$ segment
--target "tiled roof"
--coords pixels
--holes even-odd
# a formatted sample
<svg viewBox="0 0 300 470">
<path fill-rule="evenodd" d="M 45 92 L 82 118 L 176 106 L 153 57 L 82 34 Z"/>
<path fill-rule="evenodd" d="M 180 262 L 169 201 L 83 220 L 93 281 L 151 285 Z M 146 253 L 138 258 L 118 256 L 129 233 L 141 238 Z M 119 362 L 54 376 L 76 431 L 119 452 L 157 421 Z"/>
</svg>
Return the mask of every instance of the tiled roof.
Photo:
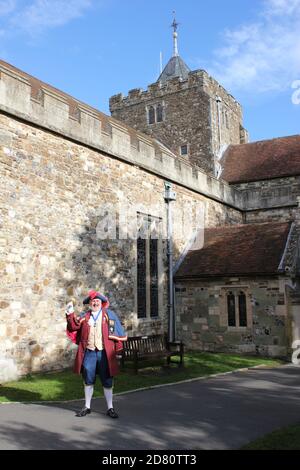
<svg viewBox="0 0 300 470">
<path fill-rule="evenodd" d="M 225 152 L 220 162 L 223 169 L 221 174 L 221 178 L 230 183 L 237 183 L 297 175 L 300 175 L 300 135 L 290 136 L 244 144 L 236 145 L 230 145 Z"/>
<path fill-rule="evenodd" d="M 190 70 L 183 60 L 182 60 L 180 56 L 173 56 L 168 62 L 158 79 L 159 82 L 164 83 L 168 80 L 173 79 L 171 78 L 179 77 L 183 79 L 187 79 L 188 78 L 188 74 Z"/>
<path fill-rule="evenodd" d="M 270 275 L 278 273 L 279 265 L 284 252 L 288 236 L 290 229 L 291 223 L 274 222 L 270 223 L 250 224 L 231 226 L 226 226 L 206 229 L 204 237 L 204 247 L 199 250 L 190 250 L 175 275 L 175 279 L 184 278 L 197 278 L 221 276 L 246 275 Z"/>
</svg>

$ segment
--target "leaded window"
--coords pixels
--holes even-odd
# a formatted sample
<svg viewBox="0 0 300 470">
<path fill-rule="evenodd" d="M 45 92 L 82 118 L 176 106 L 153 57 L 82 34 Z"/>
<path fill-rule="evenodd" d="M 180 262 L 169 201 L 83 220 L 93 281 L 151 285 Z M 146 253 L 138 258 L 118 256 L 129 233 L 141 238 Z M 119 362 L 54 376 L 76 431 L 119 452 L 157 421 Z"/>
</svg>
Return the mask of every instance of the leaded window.
<svg viewBox="0 0 300 470">
<path fill-rule="evenodd" d="M 240 292 L 239 295 L 239 326 L 244 327 L 248 326 L 247 325 L 247 316 L 246 301 L 246 297 L 244 292 Z"/>
<path fill-rule="evenodd" d="M 231 291 L 227 296 L 227 300 L 228 318 L 228 326 L 236 326 L 235 309 L 235 297 L 233 293 Z"/>
<path fill-rule="evenodd" d="M 150 238 L 150 243 L 150 317 L 158 317 L 158 240 Z"/>
<path fill-rule="evenodd" d="M 138 237 L 137 242 L 137 312 L 138 318 L 142 318 L 146 317 L 146 240 Z"/>
<path fill-rule="evenodd" d="M 145 318 L 149 316 L 155 318 L 159 316 L 159 244 L 161 240 L 161 219 L 150 215 L 138 213 L 138 223 L 137 254 L 137 312 L 138 318 Z"/>
<path fill-rule="evenodd" d="M 246 296 L 245 292 L 241 291 L 234 291 L 236 290 L 227 292 L 227 305 L 228 327 L 247 327 L 248 323 L 247 313 L 247 303 Z"/>
</svg>

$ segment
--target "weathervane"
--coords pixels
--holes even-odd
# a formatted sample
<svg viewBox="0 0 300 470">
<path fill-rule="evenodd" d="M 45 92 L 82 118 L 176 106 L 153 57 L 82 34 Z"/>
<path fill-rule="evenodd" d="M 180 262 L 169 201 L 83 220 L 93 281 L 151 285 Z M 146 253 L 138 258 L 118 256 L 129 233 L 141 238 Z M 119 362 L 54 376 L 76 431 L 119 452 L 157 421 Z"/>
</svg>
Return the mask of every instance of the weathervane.
<svg viewBox="0 0 300 470">
<path fill-rule="evenodd" d="M 174 32 L 177 32 L 177 28 L 179 24 L 179 23 L 176 22 L 176 20 L 175 16 L 176 12 L 174 11 L 173 10 L 174 20 L 173 18 L 173 23 L 171 24 L 171 28 L 172 27 L 174 28 Z"/>
</svg>

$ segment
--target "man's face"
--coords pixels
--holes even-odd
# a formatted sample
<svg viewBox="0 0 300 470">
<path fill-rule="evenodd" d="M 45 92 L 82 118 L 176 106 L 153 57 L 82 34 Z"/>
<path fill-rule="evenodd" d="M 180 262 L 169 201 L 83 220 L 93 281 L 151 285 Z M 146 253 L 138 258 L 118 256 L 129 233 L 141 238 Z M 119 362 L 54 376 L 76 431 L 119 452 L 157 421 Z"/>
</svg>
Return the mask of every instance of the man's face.
<svg viewBox="0 0 300 470">
<path fill-rule="evenodd" d="M 91 300 L 89 304 L 92 311 L 96 312 L 101 309 L 101 307 L 102 303 L 100 299 L 94 299 L 92 300 Z"/>
</svg>

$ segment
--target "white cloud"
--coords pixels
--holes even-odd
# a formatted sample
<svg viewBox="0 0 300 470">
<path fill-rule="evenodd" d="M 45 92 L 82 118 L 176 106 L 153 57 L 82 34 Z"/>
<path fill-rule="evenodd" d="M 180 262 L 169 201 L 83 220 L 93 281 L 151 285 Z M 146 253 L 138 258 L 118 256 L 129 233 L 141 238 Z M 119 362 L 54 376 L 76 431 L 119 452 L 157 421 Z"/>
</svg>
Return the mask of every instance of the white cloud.
<svg viewBox="0 0 300 470">
<path fill-rule="evenodd" d="M 82 16 L 86 9 L 91 6 L 91 0 L 34 0 L 28 6 L 23 9 L 14 17 L 12 21 L 21 28 L 29 32 L 39 32 L 44 29 L 63 25 L 78 17 Z"/>
<path fill-rule="evenodd" d="M 271 16 L 275 15 L 288 14 L 288 15 L 299 12 L 299 7 L 300 3 L 299 0 L 266 0 L 265 3 L 265 13 L 271 15 Z"/>
<path fill-rule="evenodd" d="M 32 0 L 28 1 L 20 0 L 0 0 L 0 15 L 6 22 L 2 26 L 2 30 L 6 34 L 13 35 L 21 31 L 31 35 L 35 35 L 42 32 L 47 29 L 61 26 L 66 24 L 75 19 L 84 15 L 85 11 L 93 5 L 94 0 Z"/>
<path fill-rule="evenodd" d="M 263 9 L 259 13 L 255 22 L 244 24 L 234 30 L 228 30 L 224 32 L 224 38 L 225 46 L 215 51 L 215 61 L 209 71 L 214 76 L 226 87 L 235 90 L 249 91 L 255 89 L 255 92 L 282 91 L 288 88 L 294 80 L 300 78 L 300 0 L 266 0 L 263 4 Z"/>
</svg>

